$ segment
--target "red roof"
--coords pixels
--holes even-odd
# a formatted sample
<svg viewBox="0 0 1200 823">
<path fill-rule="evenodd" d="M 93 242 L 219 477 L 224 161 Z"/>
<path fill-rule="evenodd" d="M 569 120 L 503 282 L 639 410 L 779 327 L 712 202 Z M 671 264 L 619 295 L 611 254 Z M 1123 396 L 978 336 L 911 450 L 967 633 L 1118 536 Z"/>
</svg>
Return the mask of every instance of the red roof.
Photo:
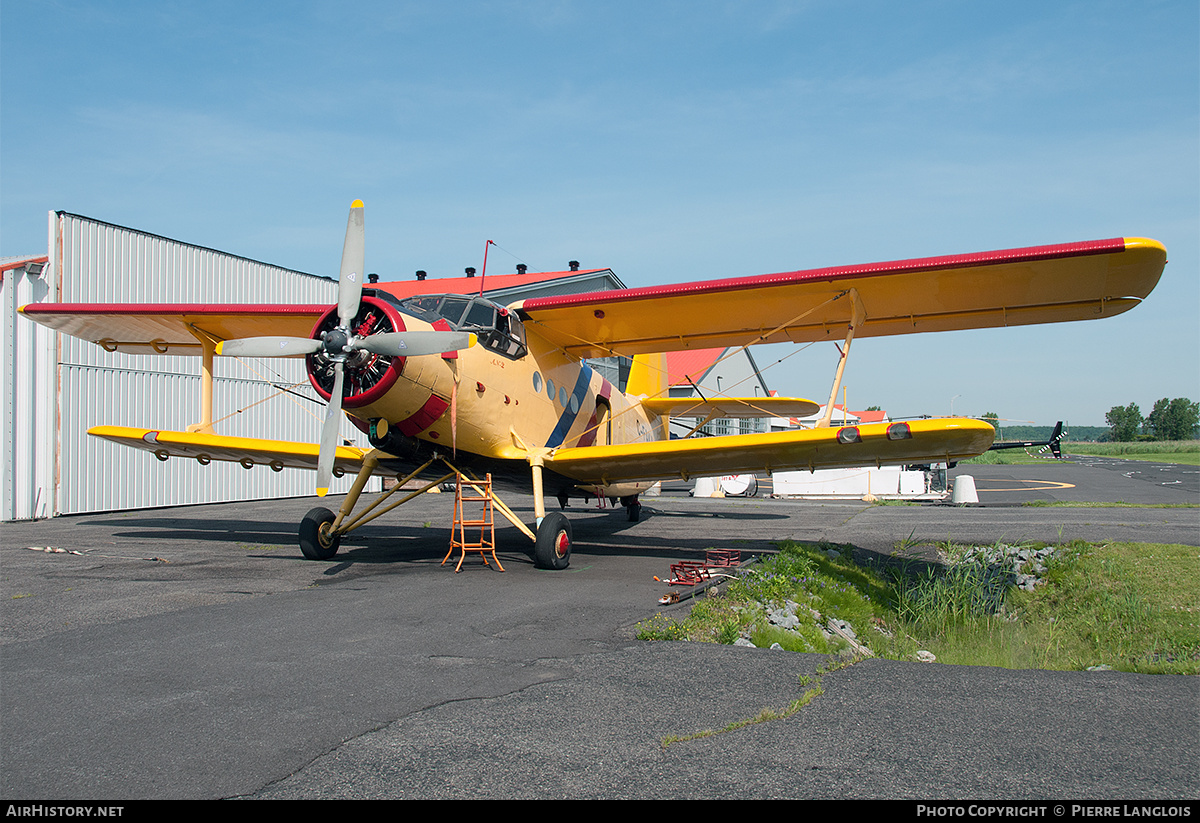
<svg viewBox="0 0 1200 823">
<path fill-rule="evenodd" d="M 711 349 L 683 350 L 666 353 L 669 379 L 669 386 L 688 385 L 688 379 L 696 383 L 700 382 L 707 373 L 725 352 L 726 348 L 709 348 Z"/>
<path fill-rule="evenodd" d="M 833 407 L 835 414 L 835 419 L 839 413 L 856 418 L 858 423 L 875 423 L 882 422 L 887 419 L 887 412 L 883 410 L 858 411 L 848 410 L 841 404 L 834 403 Z M 822 411 L 817 414 L 823 413 L 823 406 Z"/>
<path fill-rule="evenodd" d="M 887 415 L 886 411 L 880 410 L 871 410 L 865 411 L 850 412 L 859 418 L 860 422 L 865 423 L 875 423 L 882 422 L 886 419 Z"/>
<path fill-rule="evenodd" d="M 563 278 L 608 271 L 605 269 L 592 269 L 588 270 L 545 272 L 528 272 L 524 274 L 503 274 L 480 277 L 431 278 L 422 281 L 416 279 L 401 281 L 378 282 L 370 287 L 383 289 L 401 299 L 417 295 L 434 294 L 478 294 L 483 286 L 489 291 L 535 284 Z"/>
</svg>

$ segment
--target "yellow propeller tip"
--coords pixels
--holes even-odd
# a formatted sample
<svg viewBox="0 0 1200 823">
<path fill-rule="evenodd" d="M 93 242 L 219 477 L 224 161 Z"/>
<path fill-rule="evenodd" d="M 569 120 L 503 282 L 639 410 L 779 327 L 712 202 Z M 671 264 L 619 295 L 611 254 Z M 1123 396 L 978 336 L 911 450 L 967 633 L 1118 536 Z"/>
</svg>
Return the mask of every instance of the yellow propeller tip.
<svg viewBox="0 0 1200 823">
<path fill-rule="evenodd" d="M 363 201 L 356 199 L 352 204 L 351 208 L 363 208 L 364 206 Z"/>
<path fill-rule="evenodd" d="M 478 337 L 475 333 L 469 333 L 469 337 L 468 348 L 476 345 Z"/>
<path fill-rule="evenodd" d="M 222 349 L 224 340 L 220 342 L 218 342 L 215 348 L 215 353 L 219 355 L 223 354 Z"/>
<path fill-rule="evenodd" d="M 328 492 L 328 488 L 317 488 L 316 490 L 317 496 L 321 497 L 326 496 Z"/>
</svg>

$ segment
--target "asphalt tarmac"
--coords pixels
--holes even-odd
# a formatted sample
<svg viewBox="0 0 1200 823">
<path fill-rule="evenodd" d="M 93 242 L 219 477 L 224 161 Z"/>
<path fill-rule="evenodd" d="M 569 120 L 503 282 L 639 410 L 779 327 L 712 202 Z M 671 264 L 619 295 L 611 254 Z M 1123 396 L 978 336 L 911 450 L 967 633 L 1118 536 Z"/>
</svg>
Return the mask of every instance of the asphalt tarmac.
<svg viewBox="0 0 1200 823">
<path fill-rule="evenodd" d="M 1100 672 L 1023 671 L 869 660 L 819 676 L 823 693 L 790 717 L 663 747 L 662 738 L 720 728 L 796 700 L 825 657 L 704 644 L 639 642 L 635 624 L 655 615 L 670 563 L 716 547 L 767 552 L 783 538 L 853 543 L 863 555 L 889 555 L 900 542 L 1140 539 L 1200 546 L 1200 508 L 1020 508 L 1022 500 L 1093 500 L 1138 503 L 1200 503 L 1193 466 L 1167 470 L 1086 462 L 972 468 L 981 506 L 897 506 L 753 499 L 697 500 L 670 493 L 645 501 L 643 522 L 629 524 L 620 510 L 572 507 L 576 551 L 566 572 L 536 571 L 515 528 L 497 529 L 502 574 L 472 556 L 459 574 L 440 564 L 448 546 L 449 495 L 426 495 L 352 534 L 328 564 L 303 560 L 295 542 L 296 525 L 315 498 L 75 516 L 0 526 L 3 598 L 0 602 L 0 796 L 9 799 L 272 798 L 733 798 L 1193 799 L 1200 796 L 1200 678 Z M 505 498 L 531 520 L 531 498 Z"/>
</svg>

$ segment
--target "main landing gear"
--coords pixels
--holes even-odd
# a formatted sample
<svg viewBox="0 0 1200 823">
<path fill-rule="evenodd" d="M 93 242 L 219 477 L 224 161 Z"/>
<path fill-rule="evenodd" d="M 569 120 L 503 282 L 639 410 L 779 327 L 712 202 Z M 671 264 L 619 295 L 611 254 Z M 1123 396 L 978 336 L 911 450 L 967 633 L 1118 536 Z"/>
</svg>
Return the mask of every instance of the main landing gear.
<svg viewBox="0 0 1200 823">
<path fill-rule="evenodd" d="M 323 507 L 314 508 L 307 513 L 299 526 L 299 545 L 305 557 L 312 560 L 328 560 L 336 556 L 343 535 L 454 477 L 458 482 L 473 485 L 472 479 L 459 471 L 443 457 L 432 458 L 405 478 L 397 478 L 398 483 L 356 514 L 354 509 L 368 480 L 381 461 L 389 455 L 376 449 L 365 456 L 359 474 L 337 513 Z M 536 534 L 499 498 L 492 495 L 493 507 L 534 542 L 534 560 L 539 568 L 561 570 L 569 565 L 572 541 L 571 525 L 565 516 L 558 512 L 546 517 L 540 498 L 535 506 L 540 525 Z M 443 476 L 422 485 L 389 505 L 381 507 L 382 503 L 439 460 L 451 471 Z"/>
<path fill-rule="evenodd" d="M 443 457 L 433 458 L 404 478 L 357 514 L 353 512 L 367 481 L 387 453 L 376 450 L 367 454 L 354 484 L 336 513 L 322 507 L 313 508 L 304 517 L 299 528 L 299 545 L 305 557 L 312 560 L 328 560 L 336 556 L 343 535 L 453 477 L 463 483 L 472 484 L 471 477 L 462 474 Z M 542 496 L 541 461 L 532 460 L 535 511 L 538 521 L 536 533 L 527 526 L 498 497 L 492 497 L 495 508 L 535 543 L 533 557 L 537 568 L 561 571 L 569 566 L 573 540 L 571 522 L 560 512 L 546 513 Z M 379 507 L 383 502 L 439 460 L 451 470 L 446 475 L 424 484 L 390 505 Z M 641 506 L 637 495 L 620 498 L 630 523 L 640 520 Z"/>
<path fill-rule="evenodd" d="M 551 570 L 562 570 L 569 566 L 572 543 L 572 530 L 570 521 L 560 512 L 552 512 L 545 515 L 537 530 L 534 553 L 535 565 L 539 568 Z"/>
<path fill-rule="evenodd" d="M 637 522 L 640 520 L 641 508 L 641 504 L 637 495 L 621 497 L 621 504 L 626 508 L 627 516 L 629 522 Z"/>
<path fill-rule="evenodd" d="M 316 507 L 309 511 L 302 520 L 299 530 L 299 541 L 302 552 L 308 560 L 327 560 L 332 558 L 336 553 L 340 544 L 341 534 L 332 532 L 330 528 L 337 518 L 333 512 L 323 507 Z"/>
</svg>

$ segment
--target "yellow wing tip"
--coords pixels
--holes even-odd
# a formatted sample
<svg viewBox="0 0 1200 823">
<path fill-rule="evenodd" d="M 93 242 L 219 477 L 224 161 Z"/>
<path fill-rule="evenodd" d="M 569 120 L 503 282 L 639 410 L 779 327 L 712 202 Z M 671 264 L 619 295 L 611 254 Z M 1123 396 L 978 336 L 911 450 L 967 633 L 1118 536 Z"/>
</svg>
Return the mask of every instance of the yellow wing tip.
<svg viewBox="0 0 1200 823">
<path fill-rule="evenodd" d="M 1164 244 L 1152 238 L 1138 237 L 1124 237 L 1125 249 L 1130 250 L 1136 248 L 1148 248 L 1158 250 L 1165 254 L 1166 250 Z"/>
<path fill-rule="evenodd" d="M 356 199 L 352 204 L 351 208 L 364 208 L 364 204 L 362 200 Z"/>
</svg>

